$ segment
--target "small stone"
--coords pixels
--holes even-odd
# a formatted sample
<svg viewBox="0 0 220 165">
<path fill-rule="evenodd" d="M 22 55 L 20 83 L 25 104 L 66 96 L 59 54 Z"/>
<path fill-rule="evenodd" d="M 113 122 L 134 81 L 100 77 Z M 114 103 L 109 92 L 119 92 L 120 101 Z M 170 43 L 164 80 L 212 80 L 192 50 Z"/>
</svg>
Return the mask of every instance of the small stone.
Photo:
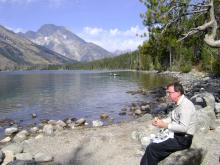
<svg viewBox="0 0 220 165">
<path fill-rule="evenodd" d="M 18 128 L 16 127 L 9 127 L 11 128 L 6 128 L 5 131 L 5 135 L 9 135 L 9 136 L 13 134 L 14 133 L 18 132 Z"/>
<path fill-rule="evenodd" d="M 32 113 L 32 118 L 36 118 L 37 116 L 37 114 L 36 113 Z"/>
<path fill-rule="evenodd" d="M 103 122 L 98 120 L 94 120 L 96 121 L 92 121 L 93 128 L 94 127 L 98 127 L 103 126 Z"/>
<path fill-rule="evenodd" d="M 40 139 L 44 137 L 42 136 L 44 135 L 40 134 L 36 136 L 35 139 Z"/>
<path fill-rule="evenodd" d="M 139 109 L 135 110 L 134 114 L 135 112 L 135 115 L 141 115 L 142 113 L 143 112 Z"/>
<path fill-rule="evenodd" d="M 133 131 L 131 135 L 132 139 L 134 140 L 138 140 L 138 135 L 137 131 Z"/>
<path fill-rule="evenodd" d="M 43 133 L 47 135 L 49 135 L 49 136 L 54 134 L 54 129 L 52 125 L 50 124 L 48 124 L 44 126 L 43 129 Z"/>
<path fill-rule="evenodd" d="M 141 110 L 144 111 L 149 111 L 150 109 L 150 105 L 144 105 L 146 106 L 141 106 Z"/>
<path fill-rule="evenodd" d="M 0 141 L 0 143 L 6 143 L 11 141 L 11 137 L 7 137 L 3 139 Z"/>
<path fill-rule="evenodd" d="M 50 120 L 49 119 L 48 124 L 55 125 L 57 124 L 57 121 L 55 120 Z"/>
<path fill-rule="evenodd" d="M 79 119 L 75 122 L 76 127 L 77 126 L 83 126 L 85 124 L 86 120 L 83 118 Z"/>
<path fill-rule="evenodd" d="M 65 127 L 66 125 L 66 123 L 61 120 L 59 120 L 55 123 L 58 125 L 62 127 Z"/>
<path fill-rule="evenodd" d="M 106 114 L 101 114 L 100 117 L 102 120 L 105 120 L 109 118 L 110 117 Z"/>
<path fill-rule="evenodd" d="M 124 111 L 120 112 L 119 111 L 119 115 L 123 116 L 121 115 L 126 115 L 126 112 Z"/>
<path fill-rule="evenodd" d="M 73 123 L 67 125 L 72 129 L 75 129 L 75 124 Z"/>
<path fill-rule="evenodd" d="M 127 111 L 127 109 L 126 108 L 122 108 L 121 111 Z"/>
<path fill-rule="evenodd" d="M 31 133 L 38 133 L 36 132 L 40 129 L 36 127 L 32 127 L 30 130 Z"/>
</svg>

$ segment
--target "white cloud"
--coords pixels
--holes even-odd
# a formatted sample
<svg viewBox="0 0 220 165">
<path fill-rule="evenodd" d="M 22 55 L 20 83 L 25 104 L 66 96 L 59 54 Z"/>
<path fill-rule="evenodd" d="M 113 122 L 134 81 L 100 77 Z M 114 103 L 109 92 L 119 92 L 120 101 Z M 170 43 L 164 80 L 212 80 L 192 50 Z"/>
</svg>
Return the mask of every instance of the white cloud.
<svg viewBox="0 0 220 165">
<path fill-rule="evenodd" d="M 101 28 L 94 28 L 88 27 L 84 27 L 83 29 L 83 33 L 93 36 L 96 36 L 103 32 L 103 29 Z"/>
<path fill-rule="evenodd" d="M 144 27 L 142 30 L 139 26 L 133 26 L 135 27 L 130 27 L 130 28 L 124 31 L 121 30 L 117 28 L 111 29 L 106 30 L 106 29 L 94 27 L 87 27 L 83 28 L 83 31 L 78 34 L 79 36 L 88 42 L 92 42 L 112 52 L 116 51 L 117 50 L 133 50 L 137 49 L 138 46 L 143 43 L 143 41 L 147 39 L 148 38 L 142 38 L 138 36 L 140 35 L 147 31 Z"/>
</svg>

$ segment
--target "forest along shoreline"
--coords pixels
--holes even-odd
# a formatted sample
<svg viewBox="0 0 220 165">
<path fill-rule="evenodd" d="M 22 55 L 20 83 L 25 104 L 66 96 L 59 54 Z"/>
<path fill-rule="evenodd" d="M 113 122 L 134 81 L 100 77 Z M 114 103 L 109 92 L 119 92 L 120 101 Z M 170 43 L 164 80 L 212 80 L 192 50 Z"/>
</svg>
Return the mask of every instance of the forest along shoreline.
<svg viewBox="0 0 220 165">
<path fill-rule="evenodd" d="M 166 103 L 165 96 L 165 92 L 163 87 L 147 92 L 143 90 L 129 91 L 132 94 L 154 95 L 156 103 L 151 104 L 145 103 L 138 105 L 132 104 L 131 109 L 121 110 L 122 115 L 130 113 L 136 117 L 137 119 L 133 121 L 129 121 L 124 123 L 114 124 L 107 126 L 103 126 L 103 120 L 109 120 L 110 117 L 105 113 L 100 116 L 101 120 L 92 121 L 92 128 L 89 128 L 84 118 L 78 119 L 68 119 L 64 121 L 60 120 L 57 121 L 53 120 L 46 121 L 29 129 L 23 129 L 13 126 L 10 127 L 5 130 L 5 137 L 0 141 L 1 145 L 1 155 L 6 155 L 1 157 L 0 158 L 5 164 L 15 159 L 22 160 L 34 160 L 38 162 L 59 162 L 62 164 L 72 164 L 89 163 L 86 161 L 91 161 L 96 164 L 102 164 L 103 162 L 101 156 L 106 159 L 106 156 L 111 155 L 115 157 L 105 164 L 110 164 L 120 162 L 121 165 L 126 164 L 126 162 L 131 162 L 131 164 L 137 164 L 140 158 L 141 150 L 139 153 L 140 144 L 131 140 L 131 132 L 144 127 L 148 127 L 148 135 L 153 130 L 150 125 L 149 121 L 152 116 L 148 112 L 152 111 L 151 107 L 158 107 L 153 110 L 154 115 L 167 115 L 161 112 L 161 110 L 168 111 L 172 108 L 172 104 Z M 155 73 L 170 76 L 178 79 L 184 86 L 186 94 L 189 98 L 201 91 L 206 91 L 211 93 L 215 96 L 216 105 L 220 105 L 220 78 L 210 76 L 206 74 L 197 72 L 184 73 L 174 72 L 160 72 L 162 73 Z M 220 108 L 216 107 L 215 113 L 218 118 L 220 110 Z M 84 143 L 88 143 L 87 147 L 83 148 Z M 118 155 L 119 151 L 123 153 L 122 155 Z M 90 156 L 85 156 L 85 154 L 90 154 Z M 97 147 L 100 151 L 100 154 L 97 150 Z M 110 145 L 110 148 L 106 148 L 107 146 Z M 109 143 L 104 147 L 107 142 Z"/>
</svg>

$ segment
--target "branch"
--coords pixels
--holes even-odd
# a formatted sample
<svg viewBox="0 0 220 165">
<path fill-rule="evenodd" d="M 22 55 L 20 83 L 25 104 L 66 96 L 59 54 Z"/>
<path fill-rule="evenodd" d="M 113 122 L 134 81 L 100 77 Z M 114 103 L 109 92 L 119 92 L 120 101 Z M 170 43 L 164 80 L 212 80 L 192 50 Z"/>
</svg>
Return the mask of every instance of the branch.
<svg viewBox="0 0 220 165">
<path fill-rule="evenodd" d="M 218 48 L 220 48 L 220 40 L 215 40 L 216 36 L 216 34 L 218 27 L 217 22 L 215 18 L 214 10 L 214 6 L 213 1 L 215 0 L 210 0 L 210 4 L 207 6 L 210 6 L 209 13 L 210 17 L 210 21 L 202 25 L 192 29 L 186 34 L 183 35 L 185 36 L 181 38 L 177 41 L 181 41 L 188 37 L 201 31 L 203 31 L 209 28 L 211 28 L 211 32 L 210 34 L 206 34 L 204 40 L 206 43 L 207 44 L 211 47 Z"/>
<path fill-rule="evenodd" d="M 178 21 L 181 17 L 189 15 L 194 15 L 192 14 L 200 13 L 201 16 L 202 13 L 206 13 L 208 12 L 210 7 L 212 6 L 208 5 L 200 5 L 202 3 L 197 4 L 199 5 L 193 5 L 193 4 L 187 6 L 206 7 L 206 9 L 201 9 L 201 8 L 196 10 L 190 11 L 192 12 L 187 12 L 183 13 L 175 18 L 170 20 L 164 27 L 162 31 L 163 34 L 167 29 L 169 26 Z M 173 6 L 165 13 L 159 18 L 161 18 L 167 15 L 173 11 L 173 10 L 186 5 L 186 3 L 180 3 L 178 4 L 177 4 Z M 191 33 L 190 35 L 192 35 Z"/>
<path fill-rule="evenodd" d="M 187 33 L 182 35 L 185 36 L 179 39 L 178 38 L 178 42 L 179 42 L 190 36 L 195 34 L 199 32 L 199 29 L 196 28 L 192 29 Z"/>
</svg>

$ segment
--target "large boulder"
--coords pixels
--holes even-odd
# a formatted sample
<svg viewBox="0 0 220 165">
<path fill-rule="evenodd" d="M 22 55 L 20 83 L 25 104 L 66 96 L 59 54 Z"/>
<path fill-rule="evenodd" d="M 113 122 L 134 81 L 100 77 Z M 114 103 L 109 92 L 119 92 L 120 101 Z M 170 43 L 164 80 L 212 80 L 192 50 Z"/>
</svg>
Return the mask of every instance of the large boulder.
<svg viewBox="0 0 220 165">
<path fill-rule="evenodd" d="M 164 160 L 159 163 L 159 165 L 200 165 L 203 159 L 205 152 L 203 149 L 199 149 L 191 148 L 190 149 L 182 150 L 183 151 L 178 151 L 174 153 L 169 156 Z"/>
<path fill-rule="evenodd" d="M 204 92 L 197 94 L 192 97 L 191 99 L 194 104 L 199 106 L 196 107 L 199 108 L 195 110 L 197 110 L 196 114 L 197 124 L 197 130 L 205 133 L 210 129 L 215 129 L 216 125 L 216 121 L 215 123 L 216 118 L 214 108 L 215 110 L 215 98 L 213 95 L 213 94 L 207 92 Z"/>
<path fill-rule="evenodd" d="M 15 135 L 14 139 L 13 140 L 18 143 L 23 141 L 27 139 L 27 136 L 30 134 L 25 130 L 23 130 L 21 131 Z"/>
</svg>

